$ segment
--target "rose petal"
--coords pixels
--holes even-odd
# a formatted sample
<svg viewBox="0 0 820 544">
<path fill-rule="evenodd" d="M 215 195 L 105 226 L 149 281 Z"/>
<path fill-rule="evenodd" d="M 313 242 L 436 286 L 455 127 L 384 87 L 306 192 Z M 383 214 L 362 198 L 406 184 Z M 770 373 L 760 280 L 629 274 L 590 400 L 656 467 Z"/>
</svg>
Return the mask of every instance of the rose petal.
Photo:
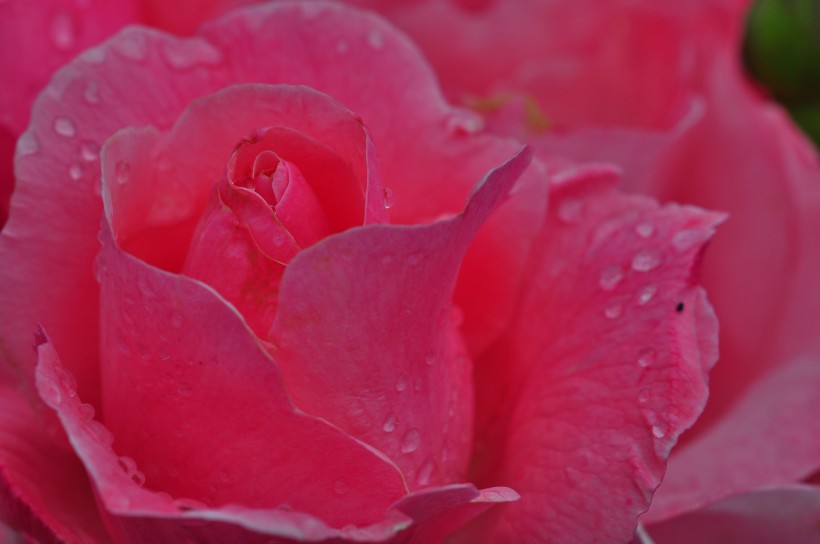
<svg viewBox="0 0 820 544">
<path fill-rule="evenodd" d="M 734 496 L 725 500 L 662 523 L 649 525 L 647 532 L 657 544 L 688 544 L 694 542 L 705 544 L 741 543 L 746 544 L 769 544 L 775 542 L 787 542 L 791 544 L 814 544 L 820 539 L 820 489 L 816 487 L 795 485 L 789 487 L 766 489 L 751 493 Z"/>
<path fill-rule="evenodd" d="M 4 384 L 0 389 L 0 518 L 9 522 L 19 530 L 40 542 L 105 542 L 106 533 L 96 509 L 89 481 L 75 455 L 64 444 L 65 438 L 49 414 L 35 411 L 32 401 Z"/>
<path fill-rule="evenodd" d="M 452 320 L 452 289 L 463 254 L 488 215 L 502 203 L 513 183 L 530 162 L 529 151 L 524 151 L 486 176 L 460 216 L 428 226 L 359 228 L 325 240 L 298 255 L 285 271 L 280 290 L 279 311 L 271 334 L 290 396 L 303 411 L 324 418 L 388 455 L 403 470 L 411 489 L 455 481 L 463 477 L 469 451 L 472 402 L 470 363 Z"/>
<path fill-rule="evenodd" d="M 383 457 L 324 422 L 301 414 L 288 401 L 276 362 L 269 358 L 238 314 L 207 286 L 184 277 L 164 273 L 120 251 L 103 229 L 104 246 L 100 264 L 103 362 L 102 374 L 105 421 L 118 440 L 117 453 L 130 456 L 142 466 L 150 487 L 217 506 L 230 503 L 259 508 L 272 508 L 286 503 L 297 510 L 315 515 L 332 525 L 367 524 L 377 521 L 389 505 L 405 493 L 405 485 L 397 469 Z M 213 449 L 215 443 L 230 445 L 223 449 Z"/>
<path fill-rule="evenodd" d="M 706 401 L 706 372 L 715 359 L 716 321 L 695 280 L 702 246 L 722 216 L 676 206 L 659 207 L 651 200 L 617 194 L 613 186 L 617 180 L 611 169 L 593 168 L 563 174 L 551 194 L 550 213 L 530 275 L 534 280 L 505 339 L 477 362 L 478 428 L 486 432 L 478 437 L 475 468 L 482 484 L 504 483 L 520 492 L 523 500 L 500 511 L 494 534 L 500 540 L 538 542 L 548 537 L 556 542 L 625 541 L 632 537 L 638 515 L 646 509 L 664 471 L 664 462 L 679 434 L 693 423 Z M 698 242 L 677 248 L 671 240 L 683 230 Z"/>
<path fill-rule="evenodd" d="M 803 357 L 779 366 L 747 390 L 722 417 L 694 440 L 683 445 L 672 458 L 662 486 L 651 509 L 644 517 L 649 524 L 711 504 L 735 493 L 754 491 L 768 485 L 785 485 L 811 473 L 820 458 L 820 421 L 817 416 L 820 399 L 820 366 L 817 359 Z"/>
<path fill-rule="evenodd" d="M 236 12 L 221 23 L 203 27 L 203 35 L 223 49 L 238 67 L 238 77 L 250 81 L 266 80 L 308 85 L 327 93 L 362 116 L 378 148 L 383 184 L 392 191 L 390 213 L 393 223 L 423 223 L 460 211 L 476 180 L 515 153 L 519 146 L 481 133 L 481 119 L 470 112 L 450 107 L 440 94 L 432 73 L 419 57 L 416 46 L 378 18 L 366 13 L 352 17 L 350 10 L 322 2 L 305 2 L 300 5 L 282 2 L 278 13 Z M 536 165 L 522 179 L 512 199 L 490 218 L 466 257 L 456 292 L 456 303 L 465 310 L 464 332 L 469 346 L 475 351 L 487 345 L 505 324 L 519 285 L 521 271 L 537 226 L 542 220 L 546 199 L 546 184 Z M 252 52 L 234 46 L 238 40 L 245 44 L 249 35 L 258 36 Z M 367 78 L 350 78 L 351 73 L 380 73 L 376 83 Z M 266 59 L 264 63 L 247 63 L 249 54 Z M 269 51 L 295 51 L 271 56 Z M 419 168 L 423 168 L 424 180 L 419 178 Z M 305 67 L 322 66 L 318 71 Z"/>
<path fill-rule="evenodd" d="M 384 541 L 409 524 L 407 517 L 398 513 L 386 516 L 384 520 L 365 528 L 351 528 L 340 531 L 330 528 L 320 519 L 284 508 L 276 510 L 256 510 L 241 506 L 226 506 L 214 509 L 184 497 L 172 498 L 169 494 L 150 491 L 142 486 L 145 477 L 133 460 L 117 456 L 111 448 L 113 436 L 103 424 L 96 420 L 77 394 L 70 376 L 61 364 L 53 346 L 43 334 L 38 348 L 37 387 L 43 400 L 55 410 L 76 451 L 93 481 L 106 523 L 116 542 L 139 544 L 149 534 L 154 542 L 170 544 L 191 539 L 207 543 L 230 542 L 264 542 L 323 541 L 333 538 L 359 540 Z M 78 487 L 70 486 L 63 489 L 74 492 Z M 101 537 L 92 542 L 105 541 Z"/>
<path fill-rule="evenodd" d="M 11 218 L 0 237 L 0 287 L 4 308 L 14 309 L 0 314 L 0 333 L 12 364 L 25 376 L 32 376 L 33 361 L 26 339 L 41 321 L 59 347 L 64 364 L 77 376 L 81 393 L 92 405 L 97 403 L 98 289 L 90 270 L 99 246 L 96 240 L 100 217 L 99 164 L 83 160 L 122 127 L 152 125 L 163 131 L 174 123 L 186 105 L 199 96 L 242 81 L 305 84 L 326 92 L 361 115 L 380 147 L 382 166 L 396 196 L 395 217 L 408 221 L 433 220 L 443 212 L 458 212 L 476 179 L 514 153 L 517 144 L 472 134 L 475 117 L 447 107 L 416 48 L 380 19 L 324 2 L 275 2 L 211 23 L 202 38 L 181 40 L 143 29 L 130 28 L 100 47 L 87 51 L 58 72 L 33 109 L 31 129 L 22 136 L 17 157 L 18 190 L 11 205 Z M 536 174 L 526 176 L 519 192 L 494 216 L 465 260 L 457 298 L 469 318 L 465 325 L 474 344 L 500 330 L 510 312 L 521 268 L 545 205 L 546 186 Z M 350 73 L 383 73 L 376 86 L 370 78 L 350 78 Z M 419 184 L 418 167 L 423 164 L 429 177 Z"/>
</svg>

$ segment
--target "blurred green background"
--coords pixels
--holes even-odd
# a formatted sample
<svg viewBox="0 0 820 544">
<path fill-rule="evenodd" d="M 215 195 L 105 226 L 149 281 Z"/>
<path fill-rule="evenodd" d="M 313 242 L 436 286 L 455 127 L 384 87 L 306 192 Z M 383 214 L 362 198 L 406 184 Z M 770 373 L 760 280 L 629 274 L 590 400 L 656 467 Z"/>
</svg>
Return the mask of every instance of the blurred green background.
<svg viewBox="0 0 820 544">
<path fill-rule="evenodd" d="M 750 12 L 747 23 L 747 32 L 744 48 L 746 66 L 751 75 L 767 88 L 777 100 L 787 107 L 794 119 L 820 148 L 820 0 L 757 0 Z"/>
</svg>

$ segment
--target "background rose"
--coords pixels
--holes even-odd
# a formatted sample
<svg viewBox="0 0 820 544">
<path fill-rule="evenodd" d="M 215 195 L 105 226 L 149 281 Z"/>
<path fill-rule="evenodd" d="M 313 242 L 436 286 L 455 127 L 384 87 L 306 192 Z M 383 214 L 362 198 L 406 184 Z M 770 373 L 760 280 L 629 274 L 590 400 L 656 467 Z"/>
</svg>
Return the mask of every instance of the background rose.
<svg viewBox="0 0 820 544">
<path fill-rule="evenodd" d="M 820 407 L 820 346 L 813 328 L 820 318 L 820 293 L 815 280 L 820 272 L 817 244 L 820 239 L 820 168 L 816 151 L 778 108 L 748 82 L 740 66 L 740 44 L 747 1 L 704 1 L 668 4 L 628 1 L 607 3 L 547 1 L 513 2 L 356 2 L 378 9 L 415 38 L 440 74 L 444 88 L 453 98 L 487 112 L 494 129 L 523 137 L 551 159 L 609 160 L 623 166 L 625 189 L 730 212 L 705 261 L 704 278 L 721 321 L 721 356 L 710 382 L 710 403 L 703 417 L 672 456 L 666 480 L 644 520 L 655 523 L 740 493 L 800 482 L 817 470 L 820 463 L 820 428 L 815 415 Z M 661 542 L 723 541 L 727 530 L 742 531 L 755 526 L 758 541 L 771 542 L 773 526 L 778 540 L 803 541 L 817 537 L 808 512 L 816 512 L 817 488 L 799 488 L 743 496 L 649 530 Z M 736 538 L 750 543 L 750 533 L 742 532 Z M 704 521 L 720 519 L 720 528 Z"/>
<path fill-rule="evenodd" d="M 206 28 L 202 38 L 184 42 L 141 30 L 130 30 L 61 71 L 36 105 L 31 128 L 18 143 L 18 189 L 2 240 L 4 312 L 2 316 L 4 355 L 24 387 L 21 394 L 4 385 L 3 512 L 39 539 L 105 539 L 77 452 L 96 487 L 109 532 L 116 540 L 169 539 L 203 535 L 224 540 L 271 534 L 382 540 L 410 536 L 433 542 L 494 501 L 510 499 L 501 492 L 480 494 L 468 485 L 434 487 L 461 481 L 468 447 L 456 437 L 467 433 L 471 394 L 450 322 L 450 282 L 472 233 L 507 191 L 521 159 L 495 174 L 472 198 L 464 214 L 423 227 L 351 230 L 299 254 L 278 300 L 282 329 L 273 328 L 274 354 L 296 403 L 344 428 L 346 437 L 359 436 L 396 460 L 412 489 L 433 488 L 401 499 L 381 522 L 370 525 L 368 509 L 396 492 L 389 465 L 363 465 L 362 478 L 375 478 L 369 503 L 358 507 L 363 487 L 333 486 L 332 493 L 348 497 L 326 512 L 317 496 L 296 508 L 325 520 L 326 526 L 303 513 L 251 511 L 248 507 L 271 507 L 249 498 L 248 478 L 204 470 L 214 436 L 196 421 L 224 417 L 219 443 L 237 439 L 232 426 L 260 428 L 254 408 L 295 415 L 284 401 L 252 395 L 251 384 L 268 393 L 283 387 L 267 357 L 234 312 L 202 285 L 175 274 L 175 262 L 148 239 L 186 247 L 185 227 L 204 204 L 199 173 L 208 171 L 212 141 L 185 125 L 202 117 L 178 114 L 198 95 L 244 79 L 311 84 L 361 113 L 381 154 L 383 175 L 396 194 L 392 220 L 419 224 L 459 211 L 475 178 L 511 155 L 518 145 L 481 135 L 478 118 L 442 103 L 430 76 L 408 43 L 381 22 L 322 5 L 283 6 L 239 14 Z M 694 281 L 693 266 L 717 216 L 672 206 L 661 210 L 649 200 L 619 195 L 612 187 L 618 175 L 610 168 L 590 167 L 561 170 L 545 217 L 546 180 L 535 167 L 477 238 L 460 276 L 455 299 L 464 310 L 463 335 L 477 360 L 478 442 L 469 477 L 489 485 L 505 481 L 521 488 L 525 501 L 486 520 L 485 539 L 627 540 L 662 473 L 663 461 L 679 432 L 696 418 L 704 398 L 703 368 L 713 361 L 713 322 Z M 98 354 L 97 286 L 92 274 L 100 207 L 95 149 L 115 129 L 148 122 L 159 130 L 130 129 L 109 141 L 104 163 L 107 221 L 97 273 L 102 283 L 102 351 Z M 206 440 L 193 459 L 172 440 L 140 438 L 133 422 L 151 420 L 148 433 L 183 433 L 181 445 Z M 30 339 L 39 321 L 37 392 L 56 412 L 73 445 L 68 448 L 52 414 L 34 394 Z M 210 359 L 205 388 L 188 390 L 178 368 Z M 96 405 L 117 437 L 118 462 L 110 448 L 108 431 L 90 417 Z M 187 490 L 182 489 L 168 456 L 186 459 Z M 140 487 L 144 477 L 149 490 L 164 477 L 177 502 Z M 340 456 L 322 463 L 311 484 L 326 482 Z M 236 484 L 244 496 L 205 497 L 215 477 L 221 494 Z M 181 498 L 239 503 L 245 507 L 204 508 Z M 151 141 L 165 132 L 187 145 L 158 147 Z M 349 77 L 369 70 L 382 76 L 376 85 Z M 242 455 L 228 466 L 254 466 L 254 455 Z M 260 495 L 269 502 L 289 489 L 273 488 Z M 158 194 L 137 188 L 164 179 Z M 442 342 L 447 349 L 422 354 L 431 343 Z M 138 355 L 156 368 L 127 364 Z M 311 435 L 305 446 L 321 444 L 321 433 Z M 333 529 L 348 519 L 360 528 Z M 340 323 L 359 322 L 350 335 Z M 436 372 L 437 379 L 418 382 L 426 372 Z M 684 231 L 690 244 L 672 243 Z M 367 294 L 373 304 L 352 304 Z M 232 361 L 230 376 L 218 363 Z M 60 269 L 58 280 L 41 271 Z M 518 289 L 523 266 L 528 280 Z M 534 236 L 538 251 L 527 255 Z M 63 365 L 78 377 L 76 387 Z"/>
</svg>

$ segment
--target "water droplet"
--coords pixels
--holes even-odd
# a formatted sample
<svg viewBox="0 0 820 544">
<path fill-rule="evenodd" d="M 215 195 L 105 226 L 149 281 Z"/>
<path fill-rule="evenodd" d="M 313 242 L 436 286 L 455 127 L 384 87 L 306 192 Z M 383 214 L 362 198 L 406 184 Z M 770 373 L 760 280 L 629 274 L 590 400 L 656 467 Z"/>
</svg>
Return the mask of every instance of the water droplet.
<svg viewBox="0 0 820 544">
<path fill-rule="evenodd" d="M 409 454 L 417 450 L 420 446 L 421 438 L 419 430 L 410 428 L 405 434 L 401 446 L 401 452 L 405 454 Z"/>
<path fill-rule="evenodd" d="M 187 498 L 180 498 L 174 500 L 174 504 L 176 508 L 182 511 L 188 511 L 195 510 L 208 509 L 207 505 L 199 501 L 193 499 Z"/>
<path fill-rule="evenodd" d="M 352 417 L 356 417 L 357 418 L 362 416 L 365 412 L 365 407 L 361 401 L 356 401 L 350 405 L 348 409 L 348 415 Z"/>
<path fill-rule="evenodd" d="M 398 421 L 396 415 L 389 415 L 385 421 L 383 425 L 383 430 L 388 433 L 392 433 L 396 429 Z"/>
<path fill-rule="evenodd" d="M 640 290 L 638 294 L 638 304 L 642 306 L 648 304 L 657 292 L 657 287 L 654 285 L 647 285 Z"/>
<path fill-rule="evenodd" d="M 484 121 L 482 117 L 471 111 L 457 109 L 453 111 L 447 121 L 447 129 L 451 134 L 459 136 L 465 136 L 474 135 L 480 132 L 484 127 Z"/>
<path fill-rule="evenodd" d="M 622 314 L 622 309 L 621 305 L 614 305 L 605 309 L 604 314 L 609 319 L 617 319 Z"/>
<path fill-rule="evenodd" d="M 82 420 L 87 421 L 93 419 L 95 414 L 95 410 L 93 406 L 89 404 L 85 403 L 81 403 L 78 408 L 79 413 Z"/>
<path fill-rule="evenodd" d="M 681 253 L 686 252 L 702 241 L 703 239 L 701 232 L 695 229 L 686 229 L 676 233 L 673 237 L 672 242 L 675 248 Z"/>
<path fill-rule="evenodd" d="M 346 494 L 349 490 L 348 484 L 342 480 L 337 480 L 333 486 L 333 491 L 338 495 L 342 495 Z"/>
<path fill-rule="evenodd" d="M 99 155 L 100 149 L 97 143 L 91 140 L 83 141 L 80 147 L 80 155 L 82 159 L 87 162 L 94 162 L 99 159 Z"/>
<path fill-rule="evenodd" d="M 73 137 L 76 133 L 76 128 L 75 124 L 71 119 L 64 117 L 58 117 L 54 122 L 54 129 L 56 133 L 62 136 L 67 137 Z"/>
<path fill-rule="evenodd" d="M 648 388 L 645 388 L 640 390 L 638 397 L 638 401 L 643 404 L 647 402 L 650 396 L 650 392 Z"/>
<path fill-rule="evenodd" d="M 88 427 L 97 441 L 106 446 L 111 446 L 114 440 L 113 434 L 101 423 L 95 420 L 88 421 Z"/>
<path fill-rule="evenodd" d="M 616 265 L 612 265 L 602 270 L 599 280 L 600 287 L 605 291 L 611 291 L 619 284 L 623 277 L 623 272 L 620 266 Z"/>
<path fill-rule="evenodd" d="M 432 352 L 428 352 L 425 356 L 425 364 L 428 366 L 432 366 L 435 364 L 437 357 L 435 352 L 431 351 Z"/>
<path fill-rule="evenodd" d="M 52 20 L 51 27 L 51 36 L 55 46 L 61 50 L 67 50 L 71 48 L 75 45 L 77 37 L 76 32 L 77 32 L 75 20 L 70 12 L 66 11 L 59 11 Z"/>
<path fill-rule="evenodd" d="M 137 465 L 135 461 L 131 458 L 127 456 L 120 456 L 117 461 L 121 469 L 129 476 L 137 471 Z"/>
<path fill-rule="evenodd" d="M 18 152 L 22 155 L 31 155 L 37 153 L 40 149 L 39 143 L 34 133 L 30 131 L 28 131 L 19 138 L 17 145 Z"/>
<path fill-rule="evenodd" d="M 373 29 L 368 33 L 367 38 L 367 43 L 374 49 L 378 50 L 383 48 L 384 44 L 384 38 L 380 31 Z"/>
<path fill-rule="evenodd" d="M 393 256 L 389 254 L 381 257 L 381 261 L 382 265 L 386 266 L 391 264 L 393 261 Z"/>
<path fill-rule="evenodd" d="M 423 380 L 420 378 L 416 378 L 414 382 L 414 391 L 419 392 L 422 390 L 423 386 Z"/>
<path fill-rule="evenodd" d="M 646 348 L 640 352 L 637 362 L 639 366 L 643 368 L 647 368 L 654 363 L 657 357 L 657 353 L 654 349 L 650 348 Z"/>
<path fill-rule="evenodd" d="M 145 475 L 141 471 L 137 470 L 130 475 L 133 482 L 140 487 L 144 486 L 146 479 Z"/>
<path fill-rule="evenodd" d="M 666 434 L 665 427 L 660 424 L 657 424 L 652 426 L 652 432 L 654 437 L 659 439 L 664 437 Z"/>
<path fill-rule="evenodd" d="M 432 475 L 435 469 L 435 465 L 432 459 L 428 459 L 419 467 L 416 477 L 416 481 L 419 486 L 423 487 L 429 485 L 431 480 Z"/>
<path fill-rule="evenodd" d="M 67 370 L 63 368 L 58 368 L 56 372 L 59 382 L 63 389 L 69 391 L 69 393 L 72 391 L 76 391 L 77 386 L 77 382 L 75 377 Z"/>
<path fill-rule="evenodd" d="M 124 160 L 118 160 L 115 166 L 115 180 L 117 184 L 122 185 L 128 182 L 131 172 L 131 164 Z"/>
<path fill-rule="evenodd" d="M 53 382 L 49 382 L 45 389 L 44 399 L 51 407 L 56 408 L 62 403 L 62 393 L 58 385 Z"/>
<path fill-rule="evenodd" d="M 404 376 L 400 376 L 397 381 L 395 385 L 395 388 L 397 392 L 403 392 L 407 387 L 407 382 Z"/>
<path fill-rule="evenodd" d="M 632 267 L 635 271 L 644 272 L 648 272 L 660 265 L 661 260 L 657 253 L 651 250 L 643 250 L 634 256 L 632 260 Z"/>
<path fill-rule="evenodd" d="M 76 163 L 70 166 L 68 172 L 69 172 L 69 176 L 72 180 L 77 181 L 81 179 L 83 175 L 83 171 L 81 166 Z"/>
<path fill-rule="evenodd" d="M 343 40 L 339 40 L 336 44 L 336 51 L 341 54 L 342 54 L 346 53 L 349 49 L 349 45 L 347 41 Z"/>
<path fill-rule="evenodd" d="M 384 202 L 384 207 L 388 209 L 392 207 L 395 202 L 395 195 L 393 190 L 389 188 L 385 187 L 383 190 Z"/>
<path fill-rule="evenodd" d="M 643 238 L 648 238 L 652 236 L 655 231 L 654 227 L 651 223 L 647 222 L 640 222 L 635 228 L 636 233 Z"/>
<path fill-rule="evenodd" d="M 189 45 L 178 41 L 170 41 L 163 44 L 162 51 L 164 57 L 167 63 L 172 69 L 179 70 L 188 70 L 196 67 L 205 65 L 210 66 L 216 65 L 222 61 L 222 55 L 218 50 L 212 47 L 207 47 L 199 43 L 195 48 Z"/>
<path fill-rule="evenodd" d="M 565 223 L 569 224 L 577 222 L 581 218 L 583 207 L 581 201 L 571 198 L 567 198 L 560 203 L 557 212 L 559 219 Z"/>
<path fill-rule="evenodd" d="M 93 105 L 100 103 L 99 88 L 99 84 L 94 80 L 90 80 L 86 85 L 84 92 L 84 98 L 87 103 Z"/>
<path fill-rule="evenodd" d="M 285 241 L 286 238 L 284 233 L 280 231 L 276 231 L 273 235 L 273 239 L 272 240 L 275 246 L 280 246 L 284 245 Z"/>
</svg>

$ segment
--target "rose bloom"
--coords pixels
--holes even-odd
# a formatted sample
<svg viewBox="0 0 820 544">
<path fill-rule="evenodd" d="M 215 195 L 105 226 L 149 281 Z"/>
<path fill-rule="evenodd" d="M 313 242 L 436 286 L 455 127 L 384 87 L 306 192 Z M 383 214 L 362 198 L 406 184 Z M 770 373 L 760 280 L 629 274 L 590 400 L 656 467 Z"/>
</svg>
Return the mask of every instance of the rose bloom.
<svg viewBox="0 0 820 544">
<path fill-rule="evenodd" d="M 740 51 L 748 0 L 701 0 L 671 3 L 625 0 L 612 2 L 529 0 L 519 2 L 426 0 L 417 2 L 354 2 L 379 10 L 417 42 L 437 72 L 450 99 L 485 112 L 492 130 L 530 142 L 544 159 L 582 161 L 610 161 L 623 167 L 622 187 L 628 191 L 729 212 L 704 259 L 703 280 L 720 321 L 720 359 L 710 376 L 710 403 L 694 428 L 685 434 L 672 455 L 664 480 L 643 520 L 655 542 L 817 542 L 820 501 L 816 476 L 820 463 L 820 345 L 817 329 L 820 318 L 820 162 L 816 149 L 743 73 Z"/>
<path fill-rule="evenodd" d="M 51 24 L 52 37 L 3 60 L 22 85 L 3 90 L 3 124 L 15 150 L 16 189 L 0 241 L 1 359 L 0 515 L 21 537 L 43 542 L 442 542 L 628 542 L 662 478 L 670 449 L 704 408 L 707 373 L 717 357 L 716 322 L 699 284 L 702 247 L 725 216 L 621 193 L 614 186 L 733 212 L 706 259 L 706 281 L 722 317 L 724 380 L 715 370 L 713 411 L 687 436 L 636 538 L 690 542 L 731 534 L 745 542 L 806 541 L 816 535 L 817 494 L 808 486 L 775 489 L 708 504 L 736 493 L 800 480 L 817 468 L 817 352 L 808 331 L 817 312 L 817 255 L 806 248 L 817 238 L 817 158 L 783 118 L 742 82 L 733 63 L 740 11 L 702 6 L 651 11 L 634 1 L 597 14 L 552 3 L 381 3 L 380 7 L 422 45 L 452 101 L 479 109 L 486 117 L 447 104 L 425 59 L 405 36 L 378 17 L 324 2 L 280 2 L 214 19 L 189 40 L 135 27 L 78 56 L 56 74 L 28 113 L 29 102 L 54 68 L 128 21 L 141 21 L 189 34 L 202 19 L 230 7 L 217 2 L 164 12 L 161 3 L 93 9 L 88 2 L 33 11 L 12 0 L 9 40 L 30 45 L 25 29 Z M 664 53 L 690 59 L 670 66 Z M 542 32 L 551 19 L 565 32 Z M 693 44 L 694 29 L 710 38 Z M 602 107 L 601 88 L 614 95 Z M 515 139 L 532 143 L 536 158 Z"/>
</svg>

